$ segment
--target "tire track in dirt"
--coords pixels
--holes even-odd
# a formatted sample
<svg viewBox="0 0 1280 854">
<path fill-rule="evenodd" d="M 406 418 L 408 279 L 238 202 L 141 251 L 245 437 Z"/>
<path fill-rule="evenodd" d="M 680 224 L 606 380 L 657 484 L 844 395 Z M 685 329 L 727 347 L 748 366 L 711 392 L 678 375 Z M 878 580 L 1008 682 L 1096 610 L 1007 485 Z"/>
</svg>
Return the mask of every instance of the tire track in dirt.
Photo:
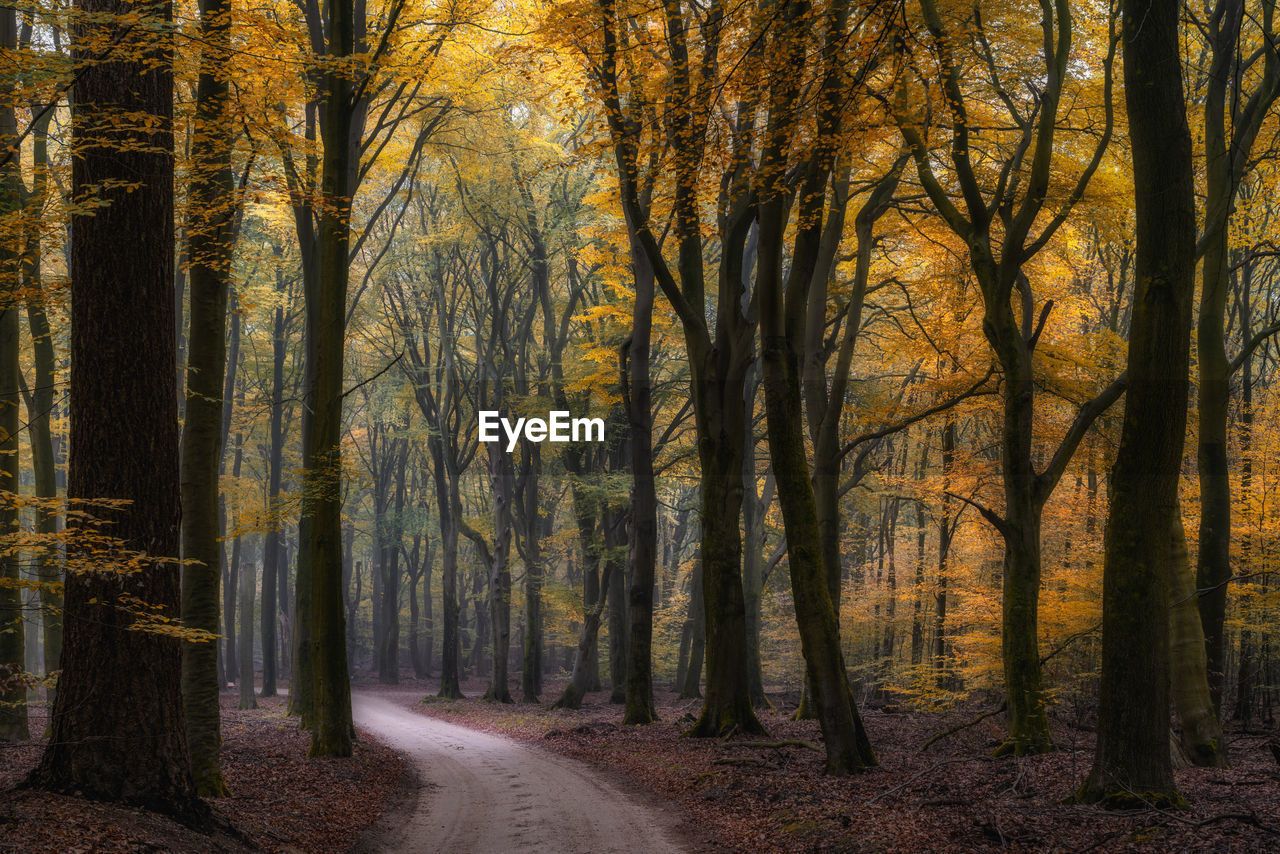
<svg viewBox="0 0 1280 854">
<path fill-rule="evenodd" d="M 522 852 L 554 852 L 558 854 L 678 854 L 684 850 L 665 829 L 668 820 L 639 803 L 578 762 L 503 738 L 414 713 L 390 700 L 373 695 L 356 693 L 352 695 L 355 724 L 410 759 L 424 785 L 406 822 L 388 830 L 378 841 L 377 850 L 418 854 L 504 854 Z"/>
</svg>

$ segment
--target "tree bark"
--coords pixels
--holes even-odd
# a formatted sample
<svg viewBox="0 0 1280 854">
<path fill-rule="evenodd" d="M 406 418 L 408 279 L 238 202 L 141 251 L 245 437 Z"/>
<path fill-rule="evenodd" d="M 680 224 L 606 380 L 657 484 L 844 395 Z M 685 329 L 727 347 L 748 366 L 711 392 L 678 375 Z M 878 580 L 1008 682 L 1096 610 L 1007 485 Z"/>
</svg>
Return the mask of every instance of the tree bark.
<svg viewBox="0 0 1280 854">
<path fill-rule="evenodd" d="M 0 489 L 16 497 L 20 490 L 19 443 L 20 412 L 19 365 L 19 301 L 22 248 L 20 234 L 7 234 L 0 246 L 0 289 L 5 295 L 4 307 L 0 311 Z M 19 585 L 21 578 L 21 559 L 15 552 L 0 560 L 0 684 L 12 685 L 8 690 L 0 691 L 0 740 L 29 738 L 26 681 L 16 677 L 26 670 L 26 652 L 23 592 Z M 8 98 L 0 108 L 0 143 L 6 152 L 15 151 L 0 168 L 0 214 L 11 218 L 21 208 L 21 185 L 18 170 L 16 113 Z M 0 8 L 0 48 L 11 53 L 17 49 L 17 13 L 11 8 Z M 7 499 L 0 515 L 0 536 L 7 537 L 16 532 L 19 521 L 18 503 Z"/>
<path fill-rule="evenodd" d="M 236 130 L 228 112 L 230 90 L 224 71 L 231 30 L 231 10 L 229 0 L 202 0 L 200 27 L 200 69 L 190 147 L 193 167 L 187 228 L 189 260 L 190 312 L 186 374 L 186 399 L 182 441 L 183 558 L 197 562 L 184 566 L 182 574 L 182 613 L 184 624 L 216 634 L 219 629 L 219 583 L 222 575 L 220 534 L 219 487 L 226 360 L 226 324 L 237 205 L 231 159 Z M 228 795 L 219 762 L 221 739 L 216 643 L 188 644 L 183 651 L 183 689 L 188 749 L 197 793 L 205 798 Z"/>
<path fill-rule="evenodd" d="M 277 595 L 278 583 L 287 572 L 287 565 L 282 565 L 281 558 L 284 520 L 281 514 L 280 499 L 282 480 L 284 437 L 283 417 L 284 365 L 287 353 L 287 339 L 284 304 L 280 304 L 274 311 L 272 327 L 272 361 L 268 464 L 268 523 L 265 531 L 261 607 L 261 638 L 263 669 L 262 697 L 277 696 L 277 611 L 287 597 Z M 276 269 L 276 294 L 283 299 L 285 292 L 282 272 Z"/>
<path fill-rule="evenodd" d="M 1179 37 L 1180 4 L 1174 0 L 1124 0 L 1124 74 L 1134 176 L 1136 223 L 1136 287 L 1128 353 L 1129 386 L 1120 443 L 1111 479 L 1112 503 L 1105 534 L 1102 651 L 1098 736 L 1093 768 L 1078 795 L 1080 800 L 1138 807 L 1182 803 L 1172 776 L 1169 742 L 1169 580 L 1165 566 L 1171 559 L 1172 532 L 1179 526 L 1178 487 L 1187 416 L 1190 338 L 1194 292 L 1196 225 L 1192 153 L 1182 88 Z"/>
<path fill-rule="evenodd" d="M 179 617 L 179 570 L 172 562 L 180 548 L 180 490 L 175 351 L 171 35 L 171 7 L 167 1 L 141 9 L 111 0 L 79 0 L 75 8 L 91 20 L 110 15 L 106 34 L 121 50 L 114 62 L 91 62 L 98 49 L 77 39 L 72 52 L 83 65 L 72 83 L 72 195 L 96 197 L 103 205 L 72 217 L 70 262 L 71 302 L 69 500 L 129 500 L 127 508 L 94 512 L 111 520 L 110 534 L 155 560 L 125 580 L 113 574 L 71 573 L 66 580 L 62 668 L 48 745 L 31 779 L 38 787 L 140 805 L 158 811 L 193 817 L 205 814 L 191 779 L 181 695 L 181 641 L 155 632 L 131 630 L 137 618 L 119 606 L 126 591 L 169 618 Z M 139 113 L 154 117 L 143 126 L 120 117 Z M 123 17 L 140 14 L 145 26 L 124 23 Z"/>
<path fill-rule="evenodd" d="M 306 296 L 308 356 L 313 360 L 304 397 L 312 416 L 304 451 L 304 529 L 311 590 L 309 635 L 313 714 L 310 756 L 351 756 L 353 728 L 346 652 L 341 563 L 342 547 L 341 437 L 347 280 L 349 275 L 352 183 L 351 140 L 353 122 L 352 81 L 346 70 L 333 64 L 325 73 L 321 191 L 326 203 L 320 214 L 317 244 L 318 272 L 314 290 Z M 354 0 L 336 0 L 328 4 L 329 51 L 332 58 L 346 57 L 354 53 Z"/>
</svg>

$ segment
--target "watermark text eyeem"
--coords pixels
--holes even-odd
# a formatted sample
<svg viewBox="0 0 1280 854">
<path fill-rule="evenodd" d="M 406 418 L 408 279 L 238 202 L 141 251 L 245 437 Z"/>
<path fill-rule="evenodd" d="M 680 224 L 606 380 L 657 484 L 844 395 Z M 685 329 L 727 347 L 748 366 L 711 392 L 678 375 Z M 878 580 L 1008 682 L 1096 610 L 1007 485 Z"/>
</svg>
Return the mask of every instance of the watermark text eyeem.
<svg viewBox="0 0 1280 854">
<path fill-rule="evenodd" d="M 549 411 L 547 419 L 518 417 L 514 422 L 493 410 L 480 410 L 478 414 L 478 437 L 481 442 L 502 442 L 499 430 L 506 435 L 506 452 L 513 452 L 521 438 L 534 443 L 549 442 L 604 442 L 605 426 L 603 418 L 572 418 L 568 411 Z"/>
</svg>

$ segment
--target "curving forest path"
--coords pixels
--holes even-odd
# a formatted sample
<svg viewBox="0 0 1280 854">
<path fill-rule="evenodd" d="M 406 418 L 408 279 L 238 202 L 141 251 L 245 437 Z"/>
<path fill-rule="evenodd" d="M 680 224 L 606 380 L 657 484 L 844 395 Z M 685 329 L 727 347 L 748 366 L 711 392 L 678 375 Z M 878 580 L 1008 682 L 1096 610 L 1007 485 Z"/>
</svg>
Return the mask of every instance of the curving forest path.
<svg viewBox="0 0 1280 854">
<path fill-rule="evenodd" d="M 505 854 L 513 852 L 555 852 L 559 854 L 674 854 L 684 850 L 665 829 L 671 819 L 642 805 L 581 763 L 501 737 L 414 713 L 386 694 L 352 693 L 355 723 L 407 757 L 425 784 L 415 805 L 400 825 L 388 829 L 378 841 L 378 850 L 392 852 L 449 852 L 453 854 Z"/>
</svg>

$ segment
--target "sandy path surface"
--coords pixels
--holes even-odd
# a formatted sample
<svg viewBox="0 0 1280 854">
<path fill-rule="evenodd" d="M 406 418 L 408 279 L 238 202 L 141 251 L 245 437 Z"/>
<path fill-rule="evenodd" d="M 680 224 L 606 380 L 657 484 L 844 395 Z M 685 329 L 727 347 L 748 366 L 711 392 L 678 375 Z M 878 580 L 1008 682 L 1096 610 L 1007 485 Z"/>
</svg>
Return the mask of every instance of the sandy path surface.
<svg viewBox="0 0 1280 854">
<path fill-rule="evenodd" d="M 452 854 L 504 854 L 522 852 L 546 852 L 553 854 L 675 854 L 682 851 L 665 830 L 671 820 L 641 805 L 578 762 L 497 736 L 416 714 L 383 697 L 357 693 L 352 696 L 355 724 L 410 758 L 426 785 L 408 821 L 379 839 L 378 849 L 390 852 L 438 852 Z"/>
</svg>

